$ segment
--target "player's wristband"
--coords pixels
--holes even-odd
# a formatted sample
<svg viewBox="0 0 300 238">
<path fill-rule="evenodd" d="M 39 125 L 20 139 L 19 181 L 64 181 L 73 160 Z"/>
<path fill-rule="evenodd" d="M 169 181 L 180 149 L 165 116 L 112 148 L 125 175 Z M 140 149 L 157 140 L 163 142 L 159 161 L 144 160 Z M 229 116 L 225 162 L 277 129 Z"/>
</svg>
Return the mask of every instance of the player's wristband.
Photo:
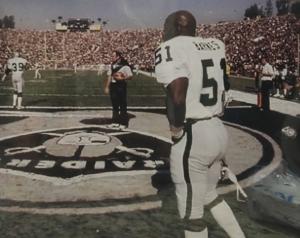
<svg viewBox="0 0 300 238">
<path fill-rule="evenodd" d="M 7 75 L 5 74 L 4 74 L 1 79 L 2 82 L 6 81 L 5 80 Z"/>
<path fill-rule="evenodd" d="M 222 158 L 221 163 L 220 178 L 220 180 L 224 180 L 224 179 L 226 175 L 226 170 L 227 172 L 226 168 L 228 168 L 228 166 L 224 158 L 223 160 Z"/>
<path fill-rule="evenodd" d="M 8 74 L 12 71 L 8 68 L 6 68 L 5 71 L 5 75 L 10 75 Z"/>
<path fill-rule="evenodd" d="M 171 138 L 174 143 L 176 143 L 180 141 L 184 135 L 185 134 L 184 127 L 176 127 L 171 125 L 170 128 L 171 134 Z"/>
</svg>

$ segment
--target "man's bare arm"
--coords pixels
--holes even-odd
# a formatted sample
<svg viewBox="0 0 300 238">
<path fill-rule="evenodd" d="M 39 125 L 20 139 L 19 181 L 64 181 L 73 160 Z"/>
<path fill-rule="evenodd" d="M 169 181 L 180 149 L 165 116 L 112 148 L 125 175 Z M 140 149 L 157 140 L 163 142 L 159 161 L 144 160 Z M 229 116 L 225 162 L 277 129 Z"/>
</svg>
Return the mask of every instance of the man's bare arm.
<svg viewBox="0 0 300 238">
<path fill-rule="evenodd" d="M 175 80 L 167 86 L 167 114 L 170 126 L 172 137 L 179 137 L 183 134 L 183 130 L 185 118 L 186 110 L 186 97 L 188 85 L 188 79 L 186 78 L 178 78 Z"/>
</svg>

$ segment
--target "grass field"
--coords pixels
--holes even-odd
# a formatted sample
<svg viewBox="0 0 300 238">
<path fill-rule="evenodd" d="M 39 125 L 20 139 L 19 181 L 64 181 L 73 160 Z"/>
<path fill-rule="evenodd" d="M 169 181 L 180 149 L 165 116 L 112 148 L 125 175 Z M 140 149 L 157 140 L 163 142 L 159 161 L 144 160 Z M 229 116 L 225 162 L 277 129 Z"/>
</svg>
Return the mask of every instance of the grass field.
<svg viewBox="0 0 300 238">
<path fill-rule="evenodd" d="M 36 215 L 22 213 L 14 213 L 0 212 L 0 237 L 7 238 L 98 238 L 182 238 L 182 226 L 177 217 L 175 199 L 166 189 L 164 194 L 160 195 L 164 202 L 162 209 L 146 211 L 139 211 L 123 213 L 115 213 L 99 215 Z M 299 237 L 296 230 L 281 226 L 276 224 L 261 222 L 257 222 L 249 218 L 246 214 L 248 213 L 246 203 L 237 203 L 235 200 L 235 193 L 226 194 L 225 198 L 229 203 L 245 232 L 249 238 L 294 238 Z M 223 230 L 216 224 L 209 212 L 206 212 L 207 216 L 205 218 L 208 224 L 209 232 L 209 238 L 225 238 L 227 237 Z"/>
<path fill-rule="evenodd" d="M 99 215 L 39 215 L 20 212 L 13 213 L 7 212 L 0 212 L 0 238 L 100 238 L 181 238 L 182 227 L 177 217 L 173 187 L 166 187 L 157 194 L 163 202 L 162 209 L 156 209 L 148 211 L 139 211 L 123 213 L 115 213 Z M 32 70 L 25 73 L 24 106 L 59 106 L 106 107 L 111 105 L 109 97 L 103 91 L 105 76 L 97 76 L 96 71 L 80 71 L 76 74 L 72 71 L 42 71 L 42 79 L 34 79 Z M 275 224 L 255 221 L 249 217 L 247 203 L 236 203 L 236 194 L 234 192 L 224 195 L 236 215 L 248 238 L 298 238 L 298 231 Z M 164 106 L 164 92 L 162 86 L 156 83 L 155 79 L 141 74 L 134 76 L 133 80 L 128 83 L 128 107 L 159 107 Z M 12 90 L 11 81 L 8 80 L 0 84 L 0 106 L 11 106 Z M 211 238 L 223 238 L 227 237 L 209 214 L 205 219 L 208 223 Z M 23 119 L 24 118 L 5 118 L 5 123 Z M 233 119 L 240 119 L 241 113 L 239 115 L 233 114 Z M 0 207 L 10 202 L 1 200 Z M 252 80 L 247 80 L 247 86 L 252 86 Z M 245 114 L 246 118 L 252 123 L 250 115 Z M 1 186 L 8 186 L 2 181 Z M 244 89 L 245 84 L 239 86 Z"/>
<path fill-rule="evenodd" d="M 111 107 L 110 97 L 104 94 L 104 87 L 106 80 L 106 74 L 98 76 L 96 71 L 79 71 L 75 74 L 73 70 L 48 70 L 41 71 L 42 79 L 34 79 L 34 71 L 26 71 L 24 75 L 25 83 L 23 90 L 23 101 L 24 106 L 41 107 Z M 128 81 L 128 107 L 162 107 L 165 105 L 164 98 L 165 93 L 162 85 L 158 84 L 154 78 L 143 74 L 135 74 L 132 80 Z M 254 92 L 254 80 L 250 78 L 232 76 L 230 79 L 231 88 L 237 90 Z M 0 82 L 0 106 L 11 106 L 12 102 L 12 88 L 11 79 L 4 82 Z M 296 98 L 291 101 L 300 102 Z"/>
<path fill-rule="evenodd" d="M 103 88 L 105 84 L 106 75 L 98 76 L 95 71 L 80 71 L 75 74 L 73 71 L 61 71 L 42 71 L 42 79 L 34 79 L 34 71 L 27 71 L 24 76 L 25 80 L 24 91 L 24 105 L 33 106 L 65 106 L 98 107 L 111 106 L 109 96 L 104 94 Z M 150 106 L 155 107 L 164 105 L 164 94 L 162 86 L 157 83 L 153 78 L 140 74 L 134 76 L 132 80 L 128 82 L 128 106 L 134 107 L 139 106 L 139 107 Z M 1 101 L 0 105 L 4 105 L 8 106 L 12 104 L 11 99 L 12 91 L 11 80 L 7 80 L 3 83 L 1 83 L 0 92 Z"/>
</svg>

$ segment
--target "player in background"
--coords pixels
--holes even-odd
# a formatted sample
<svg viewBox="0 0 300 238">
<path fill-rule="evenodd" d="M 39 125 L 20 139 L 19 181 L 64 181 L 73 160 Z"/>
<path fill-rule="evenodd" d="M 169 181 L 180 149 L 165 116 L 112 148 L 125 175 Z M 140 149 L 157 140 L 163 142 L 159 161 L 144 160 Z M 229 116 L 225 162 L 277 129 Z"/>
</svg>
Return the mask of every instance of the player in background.
<svg viewBox="0 0 300 238">
<path fill-rule="evenodd" d="M 106 68 L 105 64 L 99 64 L 98 66 L 97 75 L 99 76 L 103 74 L 105 70 L 105 66 Z"/>
<path fill-rule="evenodd" d="M 41 75 L 40 71 L 41 67 L 39 64 L 40 63 L 36 63 L 34 66 L 35 74 L 34 79 L 41 79 Z"/>
<path fill-rule="evenodd" d="M 1 80 L 3 83 L 8 75 L 9 75 L 10 71 L 7 67 L 7 65 L 4 65 L 3 68 L 4 73 L 1 79 Z"/>
<path fill-rule="evenodd" d="M 77 69 L 78 65 L 77 62 L 74 62 L 73 67 L 75 75 L 77 73 Z"/>
<path fill-rule="evenodd" d="M 255 67 L 254 74 L 255 82 L 255 86 L 257 94 L 257 106 L 260 110 L 262 106 L 262 102 L 261 87 L 261 74 L 262 68 L 260 64 L 256 64 Z"/>
<path fill-rule="evenodd" d="M 273 86 L 273 80 L 274 74 L 273 67 L 268 63 L 266 58 L 264 56 L 261 61 L 262 62 L 261 79 L 260 77 L 261 83 L 261 109 L 264 111 L 269 111 L 270 109 L 270 91 L 272 90 Z"/>
<path fill-rule="evenodd" d="M 24 72 L 27 68 L 27 64 L 28 64 L 27 60 L 21 57 L 19 57 L 19 53 L 15 52 L 17 53 L 14 53 L 14 57 L 8 60 L 7 65 L 7 69 L 5 70 L 5 74 L 2 79 L 3 82 L 10 72 L 11 74 L 12 72 L 13 95 L 13 108 L 17 108 L 19 111 L 22 107 L 22 95 L 24 82 L 23 75 Z"/>
<path fill-rule="evenodd" d="M 227 146 L 227 131 L 218 116 L 223 113 L 224 83 L 225 59 L 225 46 L 220 40 L 212 38 L 204 39 L 195 36 L 196 32 L 196 21 L 193 15 L 186 11 L 179 11 L 167 16 L 164 25 L 164 41 L 155 52 L 155 69 L 158 82 L 164 84 L 167 96 L 167 116 L 170 126 L 171 137 L 174 143 L 171 150 L 170 159 L 170 169 L 172 179 L 175 185 L 178 209 L 184 225 L 185 238 L 208 238 L 208 232 L 204 218 L 204 206 L 207 206 L 217 222 L 231 238 L 244 238 L 245 236 L 238 223 L 231 209 L 225 201 L 219 198 L 216 189 L 221 167 L 220 161 L 224 158 Z"/>
<path fill-rule="evenodd" d="M 134 68 L 136 75 L 140 74 L 139 73 L 139 66 L 140 65 L 136 64 L 135 63 Z"/>
<path fill-rule="evenodd" d="M 283 96 L 284 98 L 287 94 L 287 90 L 284 86 L 284 81 L 285 81 L 288 74 L 288 68 L 287 64 L 284 64 L 283 68 L 280 73 L 281 73 L 281 75 L 283 84 L 282 88 L 283 86 Z"/>
</svg>

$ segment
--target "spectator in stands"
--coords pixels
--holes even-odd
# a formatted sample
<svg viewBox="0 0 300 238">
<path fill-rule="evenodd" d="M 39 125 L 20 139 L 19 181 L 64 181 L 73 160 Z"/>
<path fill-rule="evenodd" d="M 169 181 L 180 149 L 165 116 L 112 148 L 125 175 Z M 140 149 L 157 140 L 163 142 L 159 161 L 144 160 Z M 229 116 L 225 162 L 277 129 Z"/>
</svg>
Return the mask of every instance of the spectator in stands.
<svg viewBox="0 0 300 238">
<path fill-rule="evenodd" d="M 148 28 L 150 29 L 113 31 L 111 30 L 104 30 L 100 32 L 67 32 L 43 31 L 7 29 L 0 29 L 0 46 L 1 50 L 0 59 L 0 64 L 4 65 L 7 61 L 11 53 L 16 49 L 21 49 L 20 53 L 34 64 L 42 62 L 45 63 L 47 68 L 53 68 L 55 64 L 60 68 L 67 68 L 71 69 L 75 62 L 80 66 L 96 64 L 109 64 L 113 61 L 110 52 L 117 48 L 127 55 L 128 62 L 132 65 L 139 65 L 139 69 L 149 71 L 153 70 L 153 53 L 160 42 L 162 37 L 162 29 Z M 211 37 L 218 38 L 226 43 L 227 61 L 231 66 L 231 70 L 232 74 L 253 77 L 255 72 L 255 66 L 258 62 L 259 56 L 268 52 L 266 56 L 271 64 L 275 65 L 275 62 L 286 62 L 288 68 L 296 67 L 297 49 L 297 33 L 293 26 L 297 19 L 292 15 L 286 15 L 234 22 L 225 22 L 207 25 L 202 24 L 197 27 L 197 33 L 203 37 Z"/>
<path fill-rule="evenodd" d="M 284 97 L 288 99 L 292 99 L 296 97 L 296 89 L 298 81 L 295 73 L 292 69 L 290 70 L 289 70 L 286 76 L 284 81 L 283 82 L 284 93 Z"/>
</svg>

